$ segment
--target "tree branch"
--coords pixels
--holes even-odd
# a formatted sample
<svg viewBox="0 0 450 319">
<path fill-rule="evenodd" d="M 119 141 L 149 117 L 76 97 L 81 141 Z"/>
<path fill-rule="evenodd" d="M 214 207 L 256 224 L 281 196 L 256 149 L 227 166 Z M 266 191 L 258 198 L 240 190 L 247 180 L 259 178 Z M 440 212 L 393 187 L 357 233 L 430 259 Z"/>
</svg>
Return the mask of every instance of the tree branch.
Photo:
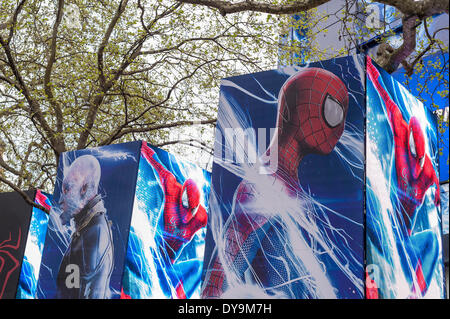
<svg viewBox="0 0 450 319">
<path fill-rule="evenodd" d="M 221 0 L 177 0 L 178 2 L 205 6 L 217 9 L 223 15 L 247 11 L 275 14 L 294 14 L 302 11 L 306 11 L 314 8 L 329 1 L 330 0 L 303 0 L 291 1 L 284 4 L 275 4 L 267 3 L 267 1 L 260 1 L 246 0 L 238 2 L 233 2 Z M 406 15 L 417 15 L 422 19 L 438 13 L 449 12 L 449 4 L 447 0 L 377 0 L 377 2 L 396 7 L 398 9 Z"/>
<path fill-rule="evenodd" d="M 51 77 L 53 65 L 56 59 L 57 35 L 59 26 L 62 20 L 64 4 L 64 0 L 59 0 L 58 5 L 55 22 L 53 26 L 52 34 L 48 57 L 47 58 L 47 65 L 45 70 L 44 79 L 44 88 L 47 99 L 53 107 L 55 111 L 56 121 L 56 130 L 59 135 L 56 139 L 57 145 L 56 143 L 55 147 L 59 153 L 63 153 L 66 149 L 64 140 L 62 136 L 63 128 L 63 115 L 59 104 L 55 98 L 54 98 L 51 81 Z"/>
<path fill-rule="evenodd" d="M 104 36 L 100 45 L 97 52 L 97 65 L 99 72 L 99 79 L 102 90 L 106 82 L 104 71 L 104 51 L 109 42 L 112 33 L 121 16 L 125 10 L 128 2 L 128 0 L 122 0 L 119 5 L 114 16 L 108 26 Z"/>
<path fill-rule="evenodd" d="M 98 109 L 103 101 L 105 93 L 110 89 L 106 87 L 106 79 L 104 71 L 104 52 L 109 42 L 111 35 L 121 16 L 125 10 L 128 2 L 128 0 L 122 0 L 119 5 L 114 16 L 108 26 L 97 52 L 97 66 L 99 73 L 99 78 L 100 90 L 96 95 L 91 102 L 86 119 L 86 122 L 83 131 L 82 131 L 78 140 L 77 149 L 83 149 L 86 145 L 90 132 L 95 122 L 96 117 L 98 112 Z"/>
<path fill-rule="evenodd" d="M 12 85 L 18 92 L 24 96 L 29 106 L 28 112 L 33 123 L 40 134 L 46 139 L 48 138 L 50 141 L 49 145 L 51 146 L 57 156 L 59 155 L 58 150 L 55 146 L 59 144 L 58 143 L 55 133 L 46 120 L 39 104 L 32 96 L 29 89 L 21 75 L 12 53 L 9 41 L 11 40 L 15 22 L 19 13 L 22 9 L 25 2 L 24 0 L 20 2 L 20 3 L 13 16 L 13 26 L 11 27 L 8 39 L 4 39 L 0 34 L 0 44 L 4 51 L 6 58 L 5 62 L 9 67 L 14 75 L 15 81 L 14 81 L 5 77 L 0 78 Z M 39 129 L 37 123 L 35 123 L 35 118 L 44 131 L 47 136 L 43 135 Z"/>
<path fill-rule="evenodd" d="M 1 176 L 0 177 L 0 182 L 2 182 L 4 183 L 10 187 L 20 195 L 28 204 L 41 210 L 48 214 L 49 214 L 49 210 L 43 206 L 39 204 L 34 202 L 34 200 L 30 198 L 27 194 L 15 185 L 7 180 Z"/>
<path fill-rule="evenodd" d="M 247 0 L 234 3 L 229 1 L 217 0 L 176 0 L 179 2 L 205 6 L 217 9 L 224 16 L 227 14 L 249 11 L 273 14 L 293 14 L 311 9 L 329 1 L 330 0 L 303 0 L 293 1 L 283 4 L 275 4 L 267 3 L 267 1 L 257 1 Z"/>
<path fill-rule="evenodd" d="M 141 133 L 153 131 L 155 130 L 171 128 L 175 127 L 188 125 L 205 124 L 211 124 L 215 123 L 218 119 L 209 119 L 211 120 L 189 121 L 180 121 L 155 125 L 150 125 L 142 127 L 124 127 L 113 136 L 111 136 L 105 140 L 99 143 L 99 146 L 111 144 L 115 140 L 120 138 L 125 135 L 133 133 Z"/>
<path fill-rule="evenodd" d="M 408 17 L 402 17 L 403 31 L 403 42 L 401 46 L 397 49 L 393 49 L 390 45 L 386 43 L 379 47 L 377 54 L 377 61 L 387 72 L 391 73 L 395 71 L 399 66 L 414 51 L 416 47 L 416 28 L 419 24 L 417 22 L 417 16 L 412 16 Z"/>
<path fill-rule="evenodd" d="M 26 0 L 21 0 L 10 19 L 5 23 L 0 24 L 0 30 L 4 29 L 9 27 L 9 35 L 7 39 L 7 43 L 9 44 L 12 38 L 14 33 L 14 29 L 17 23 L 18 16 L 23 8 L 24 4 L 25 4 Z"/>
<path fill-rule="evenodd" d="M 396 7 L 399 10 L 406 16 L 418 16 L 421 20 L 436 14 L 443 13 L 449 13 L 449 2 L 446 0 L 377 0 L 377 2 Z"/>
<path fill-rule="evenodd" d="M 155 144 L 151 144 L 157 147 L 159 147 L 176 144 L 182 144 L 198 148 L 210 154 L 211 155 L 213 155 L 213 148 L 212 148 L 201 140 L 190 138 L 192 139 L 182 139 L 172 140 Z M 200 145 L 195 145 L 194 142 L 198 143 Z"/>
</svg>

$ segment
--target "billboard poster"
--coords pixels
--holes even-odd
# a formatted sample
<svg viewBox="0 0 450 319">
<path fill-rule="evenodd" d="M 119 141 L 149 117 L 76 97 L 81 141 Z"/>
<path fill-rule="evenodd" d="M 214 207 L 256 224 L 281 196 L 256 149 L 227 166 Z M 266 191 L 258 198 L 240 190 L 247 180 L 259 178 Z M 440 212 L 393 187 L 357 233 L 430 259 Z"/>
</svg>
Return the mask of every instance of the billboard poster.
<svg viewBox="0 0 450 319">
<path fill-rule="evenodd" d="M 32 207 L 31 217 L 26 244 L 16 296 L 16 299 L 32 299 L 36 298 L 36 293 L 43 248 L 46 234 L 49 215 L 43 211 L 35 207 Z M 37 190 L 35 194 L 35 202 L 48 209 L 49 211 L 51 208 L 51 200 L 52 196 Z"/>
<path fill-rule="evenodd" d="M 13 299 L 15 298 L 26 244 L 31 215 L 32 207 L 16 192 L 9 192 L 7 193 L 0 193 L 0 299 Z M 34 198 L 34 191 L 27 191 L 26 193 L 30 198 Z"/>
<path fill-rule="evenodd" d="M 449 81 L 449 74 L 448 70 L 440 73 L 443 78 L 430 76 L 426 82 L 426 90 L 421 89 L 424 81 L 423 74 L 435 74 L 440 65 L 448 65 L 449 61 L 449 54 L 434 53 L 423 57 L 423 71 L 418 74 L 413 73 L 409 78 L 404 68 L 400 68 L 391 75 L 401 83 L 408 84 L 408 89 L 419 97 L 423 102 L 426 107 L 437 115 L 439 119 L 437 124 L 439 157 L 439 175 L 440 183 L 449 183 L 449 101 L 448 96 L 444 93 L 447 89 L 446 83 Z M 448 15 L 446 20 L 444 17 L 444 22 L 441 21 L 440 24 L 448 24 Z M 435 30 L 439 28 L 439 23 L 433 22 Z"/>
<path fill-rule="evenodd" d="M 440 185 L 441 197 L 441 208 L 442 216 L 443 234 L 449 234 L 449 183 L 445 183 Z"/>
<path fill-rule="evenodd" d="M 134 200 L 128 247 L 124 273 L 122 298 L 142 299 L 155 298 L 200 298 L 200 284 L 203 265 L 209 191 L 210 187 L 210 173 L 193 164 L 183 161 L 171 154 L 143 142 L 141 152 L 138 175 Z"/>
<path fill-rule="evenodd" d="M 216 131 L 210 202 L 201 298 L 364 298 L 364 142 L 365 84 L 364 57 L 355 55 L 296 67 L 289 67 L 224 79 L 221 84 L 218 117 Z"/>
<path fill-rule="evenodd" d="M 372 63 L 371 59 L 367 57 L 367 115 L 366 138 L 366 218 L 367 230 L 366 245 L 367 271 L 370 278 L 367 289 L 368 298 L 444 298 L 441 229 L 439 178 L 437 165 L 438 155 L 436 118 L 427 108 L 386 72 Z"/>
<path fill-rule="evenodd" d="M 441 184 L 441 211 L 442 217 L 443 235 L 443 246 L 444 264 L 448 268 L 449 256 L 449 183 Z M 448 277 L 448 271 L 447 274 Z"/>
<path fill-rule="evenodd" d="M 119 298 L 120 294 L 124 262 L 127 248 L 128 236 L 136 183 L 141 142 L 131 142 L 89 149 L 66 152 L 61 155 L 58 167 L 52 207 L 43 251 L 37 291 L 38 298 L 89 299 L 98 299 Z"/>
</svg>

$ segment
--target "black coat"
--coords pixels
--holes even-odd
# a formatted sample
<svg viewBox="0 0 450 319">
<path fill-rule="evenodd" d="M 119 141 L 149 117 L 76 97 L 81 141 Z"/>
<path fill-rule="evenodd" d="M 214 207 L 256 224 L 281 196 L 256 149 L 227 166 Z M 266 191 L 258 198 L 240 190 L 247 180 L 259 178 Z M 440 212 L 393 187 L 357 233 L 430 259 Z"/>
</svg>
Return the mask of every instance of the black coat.
<svg viewBox="0 0 450 319">
<path fill-rule="evenodd" d="M 76 230 L 61 263 L 57 279 L 58 298 L 71 299 L 105 299 L 111 297 L 110 286 L 110 280 L 114 265 L 114 248 L 111 227 L 106 215 L 105 211 L 96 212 L 94 208 L 80 212 L 75 218 L 76 226 Z"/>
</svg>

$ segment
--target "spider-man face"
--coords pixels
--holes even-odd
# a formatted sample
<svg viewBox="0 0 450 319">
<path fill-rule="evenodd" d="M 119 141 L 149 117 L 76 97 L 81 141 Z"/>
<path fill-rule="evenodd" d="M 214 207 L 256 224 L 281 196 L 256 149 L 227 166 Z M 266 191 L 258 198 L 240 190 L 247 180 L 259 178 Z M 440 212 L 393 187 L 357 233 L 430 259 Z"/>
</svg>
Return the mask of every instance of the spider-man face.
<svg viewBox="0 0 450 319">
<path fill-rule="evenodd" d="M 347 89 L 344 84 L 337 76 L 330 72 L 319 68 L 308 68 L 299 72 L 287 80 L 280 91 L 279 100 L 279 112 L 278 125 L 282 138 L 294 138 L 300 145 L 304 149 L 314 153 L 323 154 L 329 154 L 337 143 L 344 130 L 345 120 L 347 114 L 349 101 Z"/>
<path fill-rule="evenodd" d="M 424 165 L 425 159 L 425 140 L 424 135 L 419 122 L 416 117 L 411 117 L 408 127 L 408 152 L 409 162 L 413 178 L 417 179 L 421 172 Z"/>
<path fill-rule="evenodd" d="M 199 207 L 200 201 L 200 192 L 195 182 L 191 179 L 187 179 L 184 183 L 182 187 L 182 195 L 180 201 L 180 211 L 182 212 L 181 216 L 183 216 L 183 223 L 186 223 L 190 219 L 195 216 Z"/>
</svg>

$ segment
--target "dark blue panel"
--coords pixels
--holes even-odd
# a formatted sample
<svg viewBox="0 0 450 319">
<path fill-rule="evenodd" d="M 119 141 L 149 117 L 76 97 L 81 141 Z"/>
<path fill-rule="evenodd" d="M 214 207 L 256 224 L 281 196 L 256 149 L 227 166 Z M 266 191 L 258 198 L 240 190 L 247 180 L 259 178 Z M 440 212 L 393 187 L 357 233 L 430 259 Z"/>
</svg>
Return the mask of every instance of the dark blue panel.
<svg viewBox="0 0 450 319">
<path fill-rule="evenodd" d="M 363 298 L 364 248 L 363 224 L 365 75 L 363 57 L 355 56 L 314 63 L 301 67 L 292 67 L 229 78 L 222 81 L 216 134 L 209 221 L 205 256 L 203 297 L 251 298 L 258 297 L 315 298 Z M 327 105 L 327 123 L 325 117 L 325 105 Z"/>
<path fill-rule="evenodd" d="M 116 298 L 120 296 L 121 284 L 135 190 L 141 142 L 131 142 L 122 144 L 112 145 L 97 148 L 66 152 L 62 154 L 58 168 L 52 208 L 43 253 L 38 283 L 37 298 Z M 96 186 L 96 178 L 99 178 L 98 190 Z"/>
</svg>

